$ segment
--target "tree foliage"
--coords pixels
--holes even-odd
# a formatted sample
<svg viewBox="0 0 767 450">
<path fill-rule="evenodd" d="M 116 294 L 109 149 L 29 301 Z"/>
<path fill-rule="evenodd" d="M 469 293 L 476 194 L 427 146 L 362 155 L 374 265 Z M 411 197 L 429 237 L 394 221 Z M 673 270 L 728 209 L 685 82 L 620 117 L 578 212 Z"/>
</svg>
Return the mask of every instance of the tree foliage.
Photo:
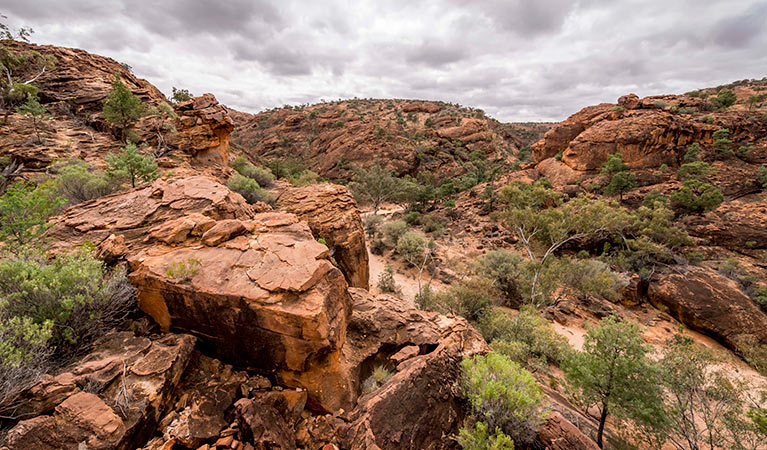
<svg viewBox="0 0 767 450">
<path fill-rule="evenodd" d="M 115 75 L 112 82 L 112 87 L 105 100 L 102 113 L 106 121 L 115 126 L 120 130 L 121 139 L 125 142 L 127 130 L 139 120 L 145 114 L 145 106 L 138 97 L 137 98 L 122 81 L 118 75 Z"/>
<path fill-rule="evenodd" d="M 391 171 L 385 169 L 376 164 L 367 169 L 361 168 L 355 169 L 354 180 L 349 184 L 349 188 L 357 200 L 361 204 L 371 204 L 374 209 L 373 213 L 377 214 L 381 204 L 397 199 L 400 194 L 402 181 L 392 175 Z"/>
<path fill-rule="evenodd" d="M 155 180 L 159 176 L 157 173 L 158 167 L 155 162 L 155 158 L 150 155 L 142 155 L 134 143 L 130 143 L 117 154 L 110 153 L 106 157 L 107 166 L 106 173 L 114 179 L 126 179 L 130 181 L 132 187 L 136 187 L 136 180 L 142 180 L 146 182 Z"/>
<path fill-rule="evenodd" d="M 606 420 L 609 414 L 616 414 L 620 417 L 645 408 L 647 404 L 655 404 L 660 397 L 654 369 L 647 355 L 651 349 L 643 341 L 638 323 L 609 316 L 601 320 L 598 326 L 588 326 L 582 352 L 573 353 L 564 366 L 566 377 L 575 393 L 577 399 L 585 408 L 596 407 L 600 415 L 596 441 L 600 448 L 604 447 L 603 437 Z"/>
<path fill-rule="evenodd" d="M 8 189 L 6 193 L 0 198 L 0 239 L 8 246 L 14 249 L 23 248 L 37 239 L 45 232 L 47 219 L 57 211 L 63 205 L 63 200 L 56 195 L 54 183 L 45 183 L 37 187 L 32 182 L 19 181 Z"/>
</svg>

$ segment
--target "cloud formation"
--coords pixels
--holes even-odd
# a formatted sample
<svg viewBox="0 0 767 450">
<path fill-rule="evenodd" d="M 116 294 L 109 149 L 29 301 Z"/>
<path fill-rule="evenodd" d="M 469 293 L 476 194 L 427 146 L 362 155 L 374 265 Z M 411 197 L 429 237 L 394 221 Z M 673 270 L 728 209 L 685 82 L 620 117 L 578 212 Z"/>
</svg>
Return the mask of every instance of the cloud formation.
<svg viewBox="0 0 767 450">
<path fill-rule="evenodd" d="M 687 91 L 746 78 L 760 78 L 767 75 L 767 1 L 629 0 L 618 2 L 602 0 L 475 0 L 373 1 L 327 0 L 320 2 L 288 0 L 232 0 L 217 3 L 192 0 L 150 0 L 139 2 L 123 0 L 41 0 L 34 2 L 12 2 L 1 9 L 11 26 L 32 26 L 36 43 L 78 47 L 130 64 L 135 72 L 168 93 L 174 85 L 196 93 L 213 92 L 222 103 L 250 113 L 277 106 L 353 97 L 412 98 L 447 101 L 478 107 L 502 121 L 561 120 L 586 105 L 615 101 L 618 96 L 635 91 L 639 96 Z"/>
</svg>

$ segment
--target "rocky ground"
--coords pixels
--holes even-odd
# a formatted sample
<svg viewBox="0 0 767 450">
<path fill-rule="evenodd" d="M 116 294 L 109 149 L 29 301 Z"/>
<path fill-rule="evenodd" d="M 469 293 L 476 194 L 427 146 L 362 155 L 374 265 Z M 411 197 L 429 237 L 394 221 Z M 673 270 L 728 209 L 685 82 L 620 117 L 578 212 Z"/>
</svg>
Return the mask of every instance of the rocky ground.
<svg viewBox="0 0 767 450">
<path fill-rule="evenodd" d="M 462 175 L 475 153 L 505 168 L 497 179 L 456 195 L 454 206 L 437 205 L 432 213 L 445 220 L 444 232 L 435 237 L 441 262 L 424 278 L 436 291 L 449 287 L 481 255 L 494 248 L 513 249 L 517 238 L 497 220 L 499 207 L 481 196 L 486 190 L 497 191 L 507 182 L 546 179 L 557 189 L 568 194 L 589 191 L 592 183 L 605 182 L 598 170 L 611 154 L 621 153 L 640 184 L 623 195 L 623 204 L 634 209 L 653 188 L 667 194 L 680 188 L 678 170 L 692 141 L 711 152 L 715 130 L 729 128 L 733 148 L 748 148 L 736 156 L 715 160 L 713 182 L 723 191 L 725 203 L 713 211 L 678 221 L 696 239 L 693 249 L 703 256 L 697 266 L 681 261 L 641 283 L 634 279 L 615 303 L 602 298 L 563 298 L 544 313 L 576 349 L 583 345 L 584 325 L 612 313 L 636 319 L 646 327 L 644 338 L 658 349 L 681 323 L 695 331 L 695 340 L 728 356 L 727 369 L 754 383 L 766 380 L 734 353 L 743 334 L 767 344 L 767 318 L 739 281 L 722 273 L 721 262 L 733 257 L 754 283 L 767 283 L 767 193 L 755 182 L 760 165 L 767 163 L 767 109 L 738 104 L 723 112 L 706 112 L 701 98 L 691 96 L 621 97 L 617 103 L 588 107 L 559 124 L 501 124 L 478 111 L 444 103 L 400 100 L 353 100 L 249 114 L 229 110 L 209 93 L 175 105 L 175 129 L 158 161 L 162 176 L 155 181 L 69 207 L 49 220 L 50 253 L 66 253 L 88 241 L 108 267 L 126 267 L 141 311 L 101 339 L 84 355 L 42 378 L 0 406 L 0 449 L 19 449 L 391 449 L 459 449 L 455 437 L 470 410 L 460 388 L 460 360 L 491 350 L 481 335 L 465 318 L 418 310 L 416 271 L 391 253 L 371 254 L 361 211 L 346 187 L 329 183 L 296 186 L 279 179 L 271 189 L 275 204 L 250 204 L 226 186 L 234 156 L 245 155 L 254 163 L 297 156 L 311 169 L 333 180 L 349 179 L 352 167 L 378 163 L 402 175 L 428 170 L 442 179 Z M 0 128 L 0 152 L 20 167 L 8 178 L 44 181 L 54 161 L 75 156 L 103 168 L 105 155 L 121 146 L 99 112 L 113 72 L 120 72 L 133 92 L 150 105 L 165 100 L 156 87 L 131 75 L 115 61 L 76 50 L 13 44 L 56 56 L 57 68 L 39 78 L 40 97 L 54 115 L 44 124 L 45 144 L 34 143 L 28 121 L 15 113 Z M 561 371 L 539 376 L 553 412 L 537 431 L 536 449 L 594 449 L 595 419 L 572 405 L 553 379 L 561 380 Z M 386 263 L 394 266 L 399 295 L 382 294 L 376 285 Z M 135 132 L 152 148 L 158 145 L 156 116 L 138 122 Z M 385 367 L 392 376 L 371 392 L 362 387 L 377 367 Z M 379 213 L 391 222 L 404 214 L 398 205 L 386 205 Z M 740 99 L 765 88 L 758 83 L 734 88 Z M 517 165 L 520 149 L 534 141 L 531 162 Z M 172 269 L 182 262 L 193 269 L 180 273 Z"/>
</svg>

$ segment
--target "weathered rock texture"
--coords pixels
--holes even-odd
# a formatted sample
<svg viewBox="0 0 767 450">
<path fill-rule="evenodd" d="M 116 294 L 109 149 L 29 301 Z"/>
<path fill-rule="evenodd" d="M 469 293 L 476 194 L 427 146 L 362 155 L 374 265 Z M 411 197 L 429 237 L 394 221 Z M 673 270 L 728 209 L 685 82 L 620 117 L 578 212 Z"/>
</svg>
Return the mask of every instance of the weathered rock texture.
<svg viewBox="0 0 767 450">
<path fill-rule="evenodd" d="M 763 193 L 752 195 L 728 202 L 717 209 L 700 216 L 690 216 L 685 221 L 688 231 L 693 235 L 707 239 L 713 244 L 737 251 L 749 249 L 767 249 L 767 196 Z"/>
<path fill-rule="evenodd" d="M 599 448 L 596 443 L 585 435 L 574 425 L 557 412 L 553 412 L 538 430 L 538 439 L 546 450 L 598 450 Z"/>
<path fill-rule="evenodd" d="M 73 248 L 87 241 L 98 245 L 112 235 L 121 238 L 129 252 L 134 252 L 152 245 L 159 240 L 170 243 L 184 241 L 189 236 L 198 237 L 218 220 L 239 218 L 245 220 L 253 217 L 254 211 L 239 194 L 233 193 L 225 186 L 208 177 L 196 176 L 184 178 L 173 178 L 169 180 L 158 180 L 145 187 L 130 191 L 111 195 L 76 205 L 64 211 L 62 215 L 51 219 L 52 228 L 48 234 L 54 242 L 53 250 L 65 250 Z"/>
<path fill-rule="evenodd" d="M 257 114 L 243 124 L 243 117 L 238 115 L 238 137 L 232 144 L 255 160 L 286 158 L 302 160 L 310 169 L 332 179 L 350 179 L 354 166 L 363 167 L 378 164 L 402 175 L 427 170 L 441 178 L 459 176 L 467 172 L 466 164 L 474 151 L 490 161 L 506 163 L 516 151 L 518 143 L 509 128 L 479 111 L 444 103 L 401 100 L 349 100 L 335 103 L 313 105 L 301 109 L 283 108 Z"/>
<path fill-rule="evenodd" d="M 734 350 L 743 336 L 750 335 L 756 338 L 756 342 L 767 343 L 767 314 L 761 311 L 754 301 L 743 293 L 736 282 L 725 277 L 711 269 L 700 267 L 689 267 L 685 273 L 674 272 L 657 275 L 650 283 L 648 293 L 649 300 L 658 307 L 665 309 L 682 323 L 691 328 L 710 335 Z"/>
<path fill-rule="evenodd" d="M 328 259 L 328 249 L 314 239 L 307 225 L 290 213 L 265 213 L 256 215 L 244 225 L 250 234 L 237 236 L 213 246 L 207 246 L 194 240 L 186 241 L 183 246 L 169 247 L 163 244 L 149 248 L 129 257 L 131 282 L 137 287 L 140 307 L 166 329 L 184 330 L 203 336 L 221 357 L 240 365 L 270 371 L 303 373 L 322 365 L 323 361 L 339 352 L 344 342 L 350 302 L 343 275 Z M 332 393 L 314 390 L 308 387 L 312 401 L 320 405 L 330 400 Z"/>
<path fill-rule="evenodd" d="M 602 104 L 585 108 L 549 130 L 542 139 L 533 145 L 533 157 L 537 164 L 560 153 L 562 163 L 577 171 L 593 171 L 599 169 L 611 154 L 621 153 L 624 161 L 632 168 L 645 168 L 658 167 L 663 164 L 673 167 L 680 165 L 687 148 L 691 143 L 696 142 L 705 147 L 713 145 L 713 134 L 717 129 L 728 128 L 736 149 L 739 142 L 753 141 L 765 135 L 763 128 L 759 126 L 758 121 L 751 120 L 752 113 L 742 110 L 706 113 L 712 120 L 703 120 L 703 101 L 698 98 L 672 95 L 649 97 L 640 100 L 634 94 L 619 98 L 619 110 L 612 104 Z M 677 114 L 680 108 L 702 114 Z M 755 154 L 747 158 L 760 158 Z"/>
<path fill-rule="evenodd" d="M 188 335 L 170 335 L 147 337 L 135 336 L 131 331 L 109 334 L 96 344 L 93 352 L 55 378 L 45 377 L 18 398 L 21 408 L 8 408 L 12 405 L 0 405 L 7 415 L 9 411 L 24 417 L 36 416 L 19 422 L 6 436 L 6 447 L 11 450 L 80 449 L 83 442 L 87 449 L 132 449 L 146 441 L 169 406 L 170 396 L 184 371 L 194 347 L 195 339 Z"/>
<path fill-rule="evenodd" d="M 223 165 L 228 164 L 228 157 L 229 137 L 234 128 L 234 123 L 225 107 L 219 104 L 215 97 L 211 94 L 204 95 L 179 104 L 175 108 L 178 115 L 177 126 L 178 132 L 169 136 L 168 145 L 175 147 L 191 155 L 198 161 Z"/>
<path fill-rule="evenodd" d="M 353 197 L 344 186 L 324 184 L 296 187 L 291 186 L 280 192 L 277 201 L 277 207 L 297 215 L 308 223 L 315 237 L 324 239 L 345 276 L 350 286 L 367 289 L 369 284 L 369 264 L 364 232 L 358 208 Z"/>
<path fill-rule="evenodd" d="M 106 95 L 111 89 L 111 84 L 114 74 L 118 74 L 127 87 L 145 103 L 156 104 L 165 100 L 164 95 L 155 87 L 144 79 L 137 78 L 119 63 L 113 59 L 89 53 L 83 50 L 45 45 L 38 45 L 15 41 L 5 41 L 3 45 L 13 52 L 35 51 L 55 58 L 55 68 L 46 72 L 33 83 L 39 88 L 39 96 L 42 103 L 64 102 L 70 105 L 75 113 L 84 117 L 90 114 L 101 112 Z M 28 79 L 37 74 L 32 68 L 24 66 L 18 74 L 19 78 Z"/>
<path fill-rule="evenodd" d="M 431 449 L 454 448 L 456 444 L 446 437 L 455 432 L 466 414 L 465 404 L 460 395 L 460 363 L 463 358 L 490 350 L 483 339 L 464 319 L 416 310 L 398 298 L 385 295 L 373 297 L 363 290 L 351 289 L 355 302 L 348 333 L 348 342 L 344 350 L 345 361 L 353 372 L 352 379 L 362 380 L 369 375 L 375 365 L 388 363 L 398 371 L 378 390 L 360 398 L 359 403 L 351 412 L 349 422 L 341 431 L 344 449 Z M 411 346 L 418 346 L 418 355 L 395 364 L 387 359 L 402 349 Z"/>
</svg>

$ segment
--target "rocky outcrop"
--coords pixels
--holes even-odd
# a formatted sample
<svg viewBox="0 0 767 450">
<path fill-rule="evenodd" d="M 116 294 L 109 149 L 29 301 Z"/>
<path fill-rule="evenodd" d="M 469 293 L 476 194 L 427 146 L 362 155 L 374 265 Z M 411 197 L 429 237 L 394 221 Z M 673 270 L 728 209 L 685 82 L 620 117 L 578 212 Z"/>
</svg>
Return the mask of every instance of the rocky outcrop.
<svg viewBox="0 0 767 450">
<path fill-rule="evenodd" d="M 76 205 L 66 210 L 59 216 L 51 219 L 49 235 L 53 242 L 53 251 L 65 251 L 76 247 L 87 241 L 99 245 L 107 239 L 113 239 L 119 252 L 134 253 L 149 246 L 158 241 L 169 243 L 182 242 L 189 236 L 198 237 L 218 220 L 238 218 L 251 219 L 255 213 L 252 206 L 248 205 L 240 195 L 232 192 L 225 186 L 208 177 L 194 176 L 164 180 L 158 180 L 145 187 L 104 197 Z M 116 259 L 119 255 L 111 255 L 110 259 Z"/>
<path fill-rule="evenodd" d="M 724 247 L 734 251 L 742 251 L 752 249 L 767 249 L 767 199 L 765 194 L 755 194 L 725 203 L 717 209 L 700 216 L 691 216 L 685 219 L 688 232 L 696 236 L 708 239 L 712 244 Z"/>
<path fill-rule="evenodd" d="M 546 450 L 598 450 L 599 448 L 594 441 L 589 438 L 574 425 L 570 422 L 558 412 L 552 412 L 538 431 L 538 439 Z"/>
<path fill-rule="evenodd" d="M 364 291 L 353 288 L 354 309 L 349 328 L 347 345 L 344 349 L 345 360 L 353 374 L 352 379 L 362 380 L 368 376 L 376 365 L 386 365 L 398 371 L 379 389 L 361 397 L 359 403 L 351 412 L 348 424 L 341 429 L 342 447 L 346 449 L 431 449 L 452 448 L 456 446 L 447 436 L 456 432 L 465 415 L 465 404 L 460 395 L 460 363 L 463 358 L 490 350 L 481 336 L 462 318 L 437 314 L 414 309 L 398 298 L 386 295 L 373 297 Z M 391 356 L 409 353 L 411 358 L 390 360 Z M 416 345 L 418 352 L 400 352 Z"/>
<path fill-rule="evenodd" d="M 727 278 L 711 269 L 702 267 L 688 267 L 684 273 L 673 272 L 657 275 L 651 280 L 647 296 L 652 304 L 667 311 L 679 321 L 689 327 L 712 336 L 732 349 L 736 349 L 740 339 L 748 335 L 753 336 L 757 342 L 767 343 L 767 314 L 761 311 L 754 301 L 743 293 L 736 282 Z"/>
<path fill-rule="evenodd" d="M 204 95 L 176 105 L 175 109 L 178 115 L 177 126 L 178 133 L 170 134 L 167 145 L 177 148 L 193 157 L 201 163 L 224 165 L 228 164 L 228 156 L 229 138 L 234 128 L 234 122 L 228 113 L 227 108 L 220 104 L 212 94 L 204 94 Z"/>
<path fill-rule="evenodd" d="M 281 108 L 257 114 L 249 121 L 239 126 L 233 145 L 254 160 L 294 159 L 323 176 L 334 180 L 351 179 L 354 167 L 368 167 L 377 163 L 401 176 L 406 174 L 415 175 L 421 171 L 429 171 L 439 178 L 458 177 L 466 173 L 472 155 L 480 154 L 493 163 L 505 163 L 512 160 L 516 144 L 506 126 L 486 116 L 479 111 L 439 102 L 431 102 L 400 100 L 349 100 L 340 102 L 326 103 L 299 108 Z"/>
<path fill-rule="evenodd" d="M 224 359 L 242 366 L 284 374 L 303 373 L 322 366 L 323 362 L 337 355 L 344 343 L 350 302 L 343 275 L 329 260 L 328 248 L 314 239 L 308 226 L 290 213 L 263 213 L 239 224 L 248 234 L 205 243 L 205 237 L 217 228 L 216 224 L 198 240 L 192 236 L 182 244 L 171 247 L 163 244 L 147 248 L 127 258 L 132 271 L 128 276 L 137 289 L 140 308 L 166 329 L 184 330 L 201 336 Z M 304 385 L 309 391 L 311 403 L 319 408 L 327 408 L 337 394 Z M 288 376 L 283 379 L 289 384 L 300 383 L 301 377 Z"/>
<path fill-rule="evenodd" d="M 744 111 L 711 112 L 706 120 L 696 114 L 691 114 L 687 111 L 700 112 L 703 107 L 701 99 L 684 96 L 669 95 L 649 97 L 641 99 L 632 94 L 620 98 L 617 106 L 610 104 L 602 104 L 585 108 L 549 130 L 542 139 L 533 145 L 533 156 L 536 164 L 561 153 L 562 163 L 577 171 L 593 171 L 599 169 L 611 154 L 621 153 L 624 161 L 632 168 L 645 168 L 658 167 L 664 164 L 674 167 L 679 165 L 688 146 L 695 141 L 705 147 L 713 144 L 713 133 L 720 128 L 728 128 L 733 141 L 750 141 L 764 134 L 755 121 L 750 120 L 749 113 Z M 677 113 L 682 109 L 686 110 L 685 114 Z"/>
<path fill-rule="evenodd" d="M 7 433 L 5 446 L 10 450 L 35 448 L 41 450 L 90 448 L 88 449 L 132 449 L 146 441 L 169 406 L 171 395 L 187 364 L 196 340 L 190 335 L 135 336 L 131 331 L 108 334 L 94 346 L 94 351 L 53 379 L 46 377 L 21 394 L 21 409 L 0 405 L 4 411 L 11 411 L 24 417 L 37 416 L 20 421 Z"/>
<path fill-rule="evenodd" d="M 34 83 L 39 89 L 41 103 L 53 103 L 64 102 L 69 105 L 76 114 L 86 118 L 89 114 L 101 112 L 106 95 L 111 89 L 111 84 L 114 74 L 118 74 L 127 87 L 145 103 L 156 104 L 165 100 L 164 95 L 155 87 L 145 80 L 136 77 L 122 65 L 113 59 L 89 53 L 83 50 L 46 45 L 38 45 L 15 41 L 5 41 L 2 45 L 14 52 L 34 51 L 55 59 L 55 67 L 41 75 Z M 17 75 L 21 78 L 29 79 L 36 75 L 38 71 L 26 64 Z"/>
<path fill-rule="evenodd" d="M 350 286 L 367 289 L 369 284 L 369 264 L 364 231 L 357 206 L 353 197 L 345 187 L 331 184 L 316 184 L 311 186 L 288 187 L 279 193 L 277 200 L 278 208 L 295 214 L 308 223 L 315 237 L 324 239 L 331 251 L 331 255 L 336 261 Z"/>
</svg>

